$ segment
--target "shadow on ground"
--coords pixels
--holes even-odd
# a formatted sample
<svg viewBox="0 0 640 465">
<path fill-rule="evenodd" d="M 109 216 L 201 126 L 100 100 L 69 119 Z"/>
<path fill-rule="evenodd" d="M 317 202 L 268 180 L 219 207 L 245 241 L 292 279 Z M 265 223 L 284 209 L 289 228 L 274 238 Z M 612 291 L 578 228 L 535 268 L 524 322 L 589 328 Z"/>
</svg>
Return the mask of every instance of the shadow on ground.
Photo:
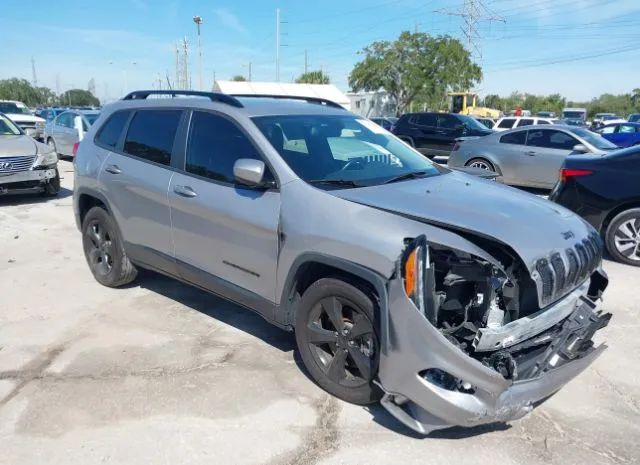
<svg viewBox="0 0 640 465">
<path fill-rule="evenodd" d="M 0 196 L 0 207 L 5 206 L 10 206 L 25 205 L 38 204 L 48 202 L 53 202 L 70 197 L 73 193 L 72 190 L 62 187 L 58 195 L 54 197 L 45 197 L 40 194 L 9 194 Z"/>
</svg>

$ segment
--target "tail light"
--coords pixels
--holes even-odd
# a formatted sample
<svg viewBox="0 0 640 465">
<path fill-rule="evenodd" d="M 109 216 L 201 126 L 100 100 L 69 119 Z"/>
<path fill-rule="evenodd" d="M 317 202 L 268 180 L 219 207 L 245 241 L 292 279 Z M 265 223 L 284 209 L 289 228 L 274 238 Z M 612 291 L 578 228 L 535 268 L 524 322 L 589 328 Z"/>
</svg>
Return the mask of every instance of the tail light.
<svg viewBox="0 0 640 465">
<path fill-rule="evenodd" d="M 75 157 L 77 153 L 80 142 L 75 142 L 73 146 L 72 153 L 73 157 Z"/>
<path fill-rule="evenodd" d="M 560 171 L 560 182 L 566 182 L 568 178 L 587 176 L 593 174 L 593 171 L 584 169 L 578 169 L 562 168 Z"/>
<path fill-rule="evenodd" d="M 452 149 L 452 152 L 454 152 L 460 149 L 460 144 L 457 142 L 456 142 Z"/>
</svg>

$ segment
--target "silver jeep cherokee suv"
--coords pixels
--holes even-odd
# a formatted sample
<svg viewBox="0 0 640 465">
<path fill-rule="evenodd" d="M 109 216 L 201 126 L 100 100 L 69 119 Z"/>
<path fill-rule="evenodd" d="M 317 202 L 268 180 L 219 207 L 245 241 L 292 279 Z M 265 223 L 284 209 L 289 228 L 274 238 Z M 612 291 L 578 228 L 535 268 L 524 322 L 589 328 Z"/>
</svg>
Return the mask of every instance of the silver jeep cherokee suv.
<svg viewBox="0 0 640 465">
<path fill-rule="evenodd" d="M 138 267 L 155 270 L 229 299 L 256 312 L 278 327 L 294 331 L 301 357 L 311 376 L 325 390 L 346 401 L 362 404 L 379 402 L 400 421 L 422 434 L 454 425 L 468 426 L 520 418 L 591 364 L 606 346 L 595 346 L 591 337 L 611 319 L 597 308 L 608 279 L 601 269 L 602 242 L 596 232 L 580 218 L 560 206 L 500 184 L 449 170 L 433 163 L 377 125 L 325 100 L 276 96 L 241 96 L 185 91 L 137 91 L 106 107 L 81 144 L 76 157 L 74 207 L 87 261 L 97 281 L 113 288 L 133 281 Z"/>
</svg>

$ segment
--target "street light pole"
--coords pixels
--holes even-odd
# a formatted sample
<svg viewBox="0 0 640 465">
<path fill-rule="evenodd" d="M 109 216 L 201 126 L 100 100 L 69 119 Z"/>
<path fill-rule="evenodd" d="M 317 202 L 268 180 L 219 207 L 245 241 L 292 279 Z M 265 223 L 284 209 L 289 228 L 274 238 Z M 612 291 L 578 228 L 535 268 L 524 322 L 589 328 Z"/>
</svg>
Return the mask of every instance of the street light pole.
<svg viewBox="0 0 640 465">
<path fill-rule="evenodd" d="M 202 58 L 201 35 L 200 27 L 203 22 L 202 16 L 193 16 L 193 20 L 197 27 L 198 44 L 199 62 L 199 90 L 203 90 Z"/>
</svg>

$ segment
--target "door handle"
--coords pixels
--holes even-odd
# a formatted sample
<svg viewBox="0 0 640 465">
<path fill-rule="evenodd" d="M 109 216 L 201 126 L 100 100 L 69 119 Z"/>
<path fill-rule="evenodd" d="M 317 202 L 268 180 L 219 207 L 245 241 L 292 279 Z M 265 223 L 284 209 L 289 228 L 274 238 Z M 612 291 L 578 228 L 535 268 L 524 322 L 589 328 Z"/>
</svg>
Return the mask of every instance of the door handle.
<svg viewBox="0 0 640 465">
<path fill-rule="evenodd" d="M 112 174 L 119 174 L 123 171 L 116 165 L 110 165 L 106 167 L 105 170 L 106 171 Z"/>
<path fill-rule="evenodd" d="M 529 151 L 525 152 L 526 155 L 531 156 L 535 156 L 536 154 L 536 152 L 534 151 Z"/>
<path fill-rule="evenodd" d="M 176 185 L 175 187 L 174 185 L 174 193 L 178 194 L 178 195 L 189 198 L 192 198 L 197 196 L 197 194 L 191 187 L 187 186 Z"/>
</svg>

